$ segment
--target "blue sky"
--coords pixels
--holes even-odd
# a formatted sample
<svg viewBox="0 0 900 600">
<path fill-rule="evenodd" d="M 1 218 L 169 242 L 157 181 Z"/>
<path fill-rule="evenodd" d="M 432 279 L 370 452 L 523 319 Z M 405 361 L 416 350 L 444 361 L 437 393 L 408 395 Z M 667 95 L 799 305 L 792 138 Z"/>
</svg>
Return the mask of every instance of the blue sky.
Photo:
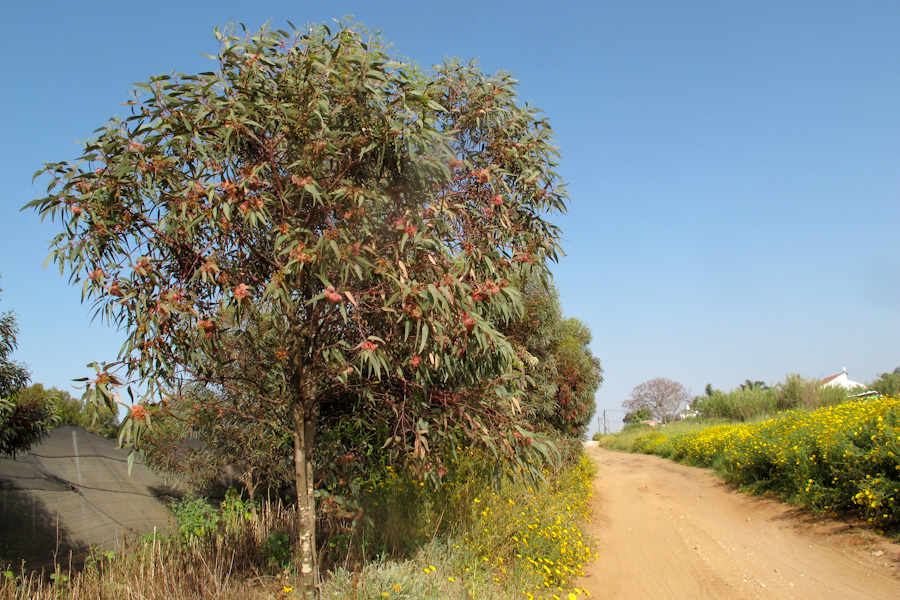
<svg viewBox="0 0 900 600">
<path fill-rule="evenodd" d="M 565 313 L 585 321 L 594 333 L 593 351 L 604 364 L 606 382 L 597 395 L 598 409 L 619 410 L 632 387 L 653 377 L 669 377 L 699 395 L 707 383 L 729 390 L 747 379 L 777 383 L 788 373 L 820 378 L 848 369 L 852 380 L 867 381 L 900 365 L 900 23 L 900 3 L 895 1 L 613 2 L 230 2 L 81 2 L 4 3 L 6 58 L 0 67 L 4 90 L 0 95 L 0 233 L 1 311 L 15 310 L 20 325 L 18 360 L 27 363 L 35 381 L 63 388 L 87 373 L 87 362 L 114 359 L 123 337 L 91 319 L 79 293 L 53 267 L 41 268 L 56 229 L 20 207 L 44 191 L 30 179 L 44 162 L 76 158 L 81 141 L 113 115 L 123 115 L 132 84 L 159 73 L 208 71 L 216 47 L 211 28 L 237 20 L 253 31 L 269 21 L 275 26 L 325 22 L 348 15 L 381 32 L 400 55 L 428 66 L 447 57 L 477 58 L 483 70 L 515 72 L 522 99 L 544 110 L 555 130 L 571 198 L 569 214 L 555 218 L 564 231 L 566 257 L 553 268 Z"/>
</svg>

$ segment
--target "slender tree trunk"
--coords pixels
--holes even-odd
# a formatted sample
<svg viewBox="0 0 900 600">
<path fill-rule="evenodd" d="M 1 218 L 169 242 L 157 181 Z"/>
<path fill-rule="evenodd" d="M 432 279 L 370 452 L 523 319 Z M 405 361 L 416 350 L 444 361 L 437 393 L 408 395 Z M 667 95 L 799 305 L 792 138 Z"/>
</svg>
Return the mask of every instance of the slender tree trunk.
<svg viewBox="0 0 900 600">
<path fill-rule="evenodd" d="M 302 402 L 294 402 L 292 409 L 294 432 L 294 461 L 297 498 L 297 508 L 300 519 L 300 527 L 297 551 L 300 568 L 300 579 L 302 587 L 302 599 L 318 599 L 319 576 L 316 549 L 316 521 L 312 453 L 315 428 L 314 417 L 306 408 Z"/>
</svg>

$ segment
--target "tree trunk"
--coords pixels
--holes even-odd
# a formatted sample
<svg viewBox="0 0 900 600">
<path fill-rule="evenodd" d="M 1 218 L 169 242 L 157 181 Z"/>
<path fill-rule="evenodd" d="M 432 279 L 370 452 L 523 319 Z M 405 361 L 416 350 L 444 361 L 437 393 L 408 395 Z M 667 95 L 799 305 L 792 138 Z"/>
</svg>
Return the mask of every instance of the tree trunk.
<svg viewBox="0 0 900 600">
<path fill-rule="evenodd" d="M 316 521 L 312 453 L 315 430 L 314 414 L 307 410 L 303 402 L 295 402 L 292 408 L 293 424 L 295 481 L 297 496 L 297 509 L 300 521 L 298 544 L 295 550 L 300 568 L 301 597 L 305 599 L 314 599 L 318 597 L 319 577 L 316 550 Z"/>
</svg>

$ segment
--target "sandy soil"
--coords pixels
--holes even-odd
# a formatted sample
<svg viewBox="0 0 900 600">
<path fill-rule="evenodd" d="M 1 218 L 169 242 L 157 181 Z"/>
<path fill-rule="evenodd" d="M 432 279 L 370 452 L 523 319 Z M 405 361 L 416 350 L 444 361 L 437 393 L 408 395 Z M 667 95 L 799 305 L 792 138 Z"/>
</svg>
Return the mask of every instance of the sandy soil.
<svg viewBox="0 0 900 600">
<path fill-rule="evenodd" d="M 591 447 L 587 451 L 600 467 L 594 486 L 592 533 L 599 540 L 600 556 L 576 585 L 586 588 L 593 598 L 639 600 L 646 599 L 794 599 L 803 600 L 900 599 L 900 546 L 857 525 L 809 515 L 776 500 L 745 495 L 726 485 L 711 471 L 687 467 L 657 457 L 619 453 Z"/>
</svg>

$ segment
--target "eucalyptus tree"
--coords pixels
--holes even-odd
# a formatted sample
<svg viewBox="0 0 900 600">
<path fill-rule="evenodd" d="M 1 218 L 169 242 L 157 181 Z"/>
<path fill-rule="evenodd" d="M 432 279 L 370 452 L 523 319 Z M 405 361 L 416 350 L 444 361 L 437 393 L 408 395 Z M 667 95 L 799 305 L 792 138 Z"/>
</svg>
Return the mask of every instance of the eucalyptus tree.
<svg viewBox="0 0 900 600">
<path fill-rule="evenodd" d="M 120 398 L 118 388 L 142 381 L 145 392 L 124 421 L 120 437 L 139 444 L 142 431 L 152 423 L 153 403 L 190 378 L 228 387 L 224 349 L 236 324 L 250 314 L 281 334 L 260 338 L 243 351 L 271 357 L 273 367 L 243 393 L 285 390 L 276 400 L 290 419 L 298 507 L 303 522 L 297 547 L 306 596 L 313 596 L 316 583 L 313 443 L 322 406 L 360 397 L 392 419 L 384 447 L 419 464 L 425 477 L 442 476 L 434 461 L 434 445 L 477 444 L 514 460 L 542 446 L 522 422 L 514 384 L 515 352 L 497 327 L 521 311 L 515 280 L 547 277 L 547 261 L 557 257 L 559 233 L 547 216 L 565 209 L 566 191 L 557 174 L 552 130 L 538 111 L 516 100 L 516 82 L 507 74 L 486 75 L 473 66 L 451 61 L 430 71 L 392 60 L 381 41 L 345 25 L 334 31 L 322 26 L 302 31 L 218 32 L 217 70 L 191 75 L 162 75 L 138 86 L 127 117 L 104 124 L 76 161 L 48 164 L 38 175 L 49 178 L 47 195 L 28 205 L 63 224 L 49 255 L 103 317 L 120 327 L 126 340 L 117 358 L 96 365 L 97 375 L 85 381 L 87 399 L 112 405 Z"/>
<path fill-rule="evenodd" d="M 511 321 L 502 329 L 516 350 L 523 365 L 524 408 L 530 420 L 540 429 L 556 436 L 579 438 L 585 433 L 595 410 L 595 393 L 603 382 L 601 363 L 593 354 L 590 348 L 592 337 L 590 330 L 583 322 L 574 318 L 563 318 L 557 290 L 553 285 L 527 284 L 521 287 L 524 309 L 522 316 Z"/>
</svg>

